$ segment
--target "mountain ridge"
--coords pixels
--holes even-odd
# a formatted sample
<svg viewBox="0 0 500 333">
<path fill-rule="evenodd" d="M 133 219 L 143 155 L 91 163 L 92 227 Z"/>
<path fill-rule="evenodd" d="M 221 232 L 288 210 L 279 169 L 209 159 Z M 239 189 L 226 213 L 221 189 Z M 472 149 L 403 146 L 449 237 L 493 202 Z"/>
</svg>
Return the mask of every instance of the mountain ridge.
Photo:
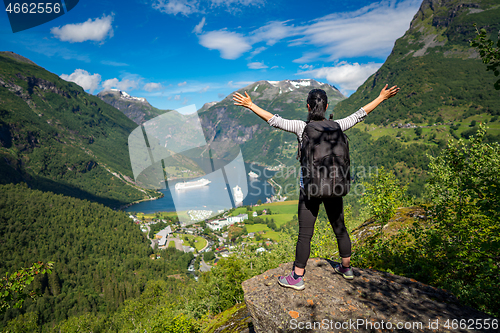
<svg viewBox="0 0 500 333">
<path fill-rule="evenodd" d="M 402 88 L 399 94 L 385 103 L 366 119 L 367 123 L 382 125 L 399 122 L 414 122 L 418 123 L 429 122 L 439 116 L 446 121 L 459 121 L 472 115 L 486 113 L 493 116 L 500 112 L 500 105 L 497 94 L 487 87 L 493 87 L 494 78 L 486 72 L 486 68 L 480 59 L 476 50 L 469 46 L 469 41 L 475 37 L 474 22 L 492 32 L 500 30 L 500 8 L 494 1 L 486 0 L 480 1 L 458 0 L 425 0 L 415 15 L 407 32 L 397 40 L 391 53 L 381 68 L 363 83 L 349 99 L 340 103 L 335 109 L 336 115 L 345 116 L 353 106 L 376 97 L 385 83 L 396 84 Z"/>
<path fill-rule="evenodd" d="M 158 194 L 138 188 L 133 181 L 128 155 L 127 140 L 129 134 L 137 125 L 116 109 L 103 102 L 97 97 L 87 93 L 75 83 L 64 81 L 56 75 L 31 62 L 25 61 L 23 56 L 1 53 L 0 58 L 0 148 L 0 183 L 25 182 L 34 188 L 63 194 L 106 204 L 112 207 L 118 207 L 129 202 L 158 196 Z"/>
<path fill-rule="evenodd" d="M 153 106 L 143 97 L 135 97 L 130 95 L 124 91 L 117 89 L 102 90 L 97 95 L 100 99 L 124 113 L 129 118 L 139 125 L 149 120 L 171 110 L 161 110 Z"/>
<path fill-rule="evenodd" d="M 273 129 L 261 121 L 249 111 L 234 105 L 232 98 L 233 92 L 220 101 L 205 103 L 198 111 L 202 127 L 205 133 L 205 139 L 210 143 L 216 158 L 229 159 L 235 155 L 235 147 L 240 144 L 246 162 L 255 162 L 268 165 L 274 165 L 276 156 L 263 156 L 261 148 L 265 152 L 275 150 L 270 141 L 281 140 L 276 146 L 283 146 L 282 134 L 272 133 Z M 272 113 L 279 112 L 285 117 L 293 119 L 307 119 L 306 98 L 310 89 L 317 88 L 325 89 L 329 98 L 330 109 L 341 100 L 345 99 L 342 93 L 335 87 L 327 83 L 320 82 L 313 79 L 301 79 L 291 80 L 287 79 L 279 81 L 259 80 L 237 90 L 242 94 L 247 91 L 255 103 Z M 137 97 L 124 97 L 121 91 L 112 91 L 101 92 L 97 95 L 104 101 L 120 110 L 131 119 L 140 124 L 163 112 L 168 112 L 168 110 L 158 110 L 145 101 L 136 101 Z M 293 134 L 285 133 L 286 141 L 293 141 Z M 158 111 L 156 115 L 152 112 L 148 115 L 150 107 Z M 247 143 L 258 135 L 260 142 L 257 140 Z M 137 107 L 130 111 L 133 102 Z M 259 144 L 259 148 L 252 147 L 255 143 Z"/>
<path fill-rule="evenodd" d="M 265 165 L 276 165 L 276 159 L 280 156 L 284 146 L 296 141 L 294 134 L 278 131 L 268 125 L 250 111 L 239 106 L 235 106 L 231 93 L 221 101 L 207 109 L 199 113 L 201 122 L 205 135 L 216 155 L 221 158 L 228 158 L 224 153 L 231 151 L 240 144 L 245 162 L 253 162 Z M 260 107 L 272 113 L 278 113 L 285 118 L 292 119 L 307 119 L 306 99 L 309 91 L 315 88 L 325 89 L 329 99 L 329 107 L 328 112 L 341 100 L 345 99 L 341 92 L 327 83 L 322 83 L 312 79 L 301 79 L 299 80 L 289 80 L 275 81 L 261 80 L 257 81 L 237 90 L 240 94 L 248 93 L 254 103 Z"/>
</svg>

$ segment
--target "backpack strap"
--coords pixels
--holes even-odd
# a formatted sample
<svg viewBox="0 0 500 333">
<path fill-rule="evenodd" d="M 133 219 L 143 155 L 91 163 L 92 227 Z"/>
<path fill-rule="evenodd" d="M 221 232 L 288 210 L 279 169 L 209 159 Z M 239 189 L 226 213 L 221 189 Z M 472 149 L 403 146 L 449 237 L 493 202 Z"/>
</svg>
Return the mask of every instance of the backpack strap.
<svg viewBox="0 0 500 333">
<path fill-rule="evenodd" d="M 298 148 L 296 158 L 298 160 L 300 160 L 301 156 L 301 146 L 300 141 L 298 136 L 297 135 Z M 306 121 L 306 127 L 308 123 L 309 124 L 310 121 L 308 121 L 310 120 Z M 305 130 L 305 126 L 304 129 L 302 133 L 302 137 L 303 135 Z M 313 121 L 312 119 L 311 121 Z"/>
</svg>

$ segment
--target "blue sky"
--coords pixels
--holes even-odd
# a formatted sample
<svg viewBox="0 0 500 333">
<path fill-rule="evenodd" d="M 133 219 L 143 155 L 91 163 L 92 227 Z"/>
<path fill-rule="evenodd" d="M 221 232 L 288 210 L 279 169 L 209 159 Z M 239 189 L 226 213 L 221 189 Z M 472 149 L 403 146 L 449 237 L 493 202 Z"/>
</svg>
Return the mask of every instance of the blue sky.
<svg viewBox="0 0 500 333">
<path fill-rule="evenodd" d="M 305 1 L 283 0 L 143 0 L 110 1 L 81 0 L 75 8 L 59 18 L 34 28 L 13 34 L 6 13 L 0 14 L 0 43 L 2 51 L 12 51 L 26 57 L 64 79 L 76 82 L 88 92 L 95 94 L 104 89 L 121 89 L 133 96 L 144 97 L 154 106 L 161 109 L 177 109 L 194 103 L 198 109 L 206 102 L 218 101 L 237 89 L 259 80 L 275 80 L 311 78 L 334 85 L 346 95 L 350 94 L 380 67 L 390 53 L 395 41 L 404 34 L 420 5 L 422 0 L 385 1 L 377 2 L 355 0 L 347 1 L 319 1 L 309 5 Z"/>
</svg>

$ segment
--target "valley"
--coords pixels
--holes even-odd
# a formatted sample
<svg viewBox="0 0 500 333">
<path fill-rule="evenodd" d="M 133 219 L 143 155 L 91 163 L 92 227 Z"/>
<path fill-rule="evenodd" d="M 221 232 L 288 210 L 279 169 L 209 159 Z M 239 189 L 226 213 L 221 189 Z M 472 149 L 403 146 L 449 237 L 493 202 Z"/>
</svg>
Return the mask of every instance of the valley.
<svg viewBox="0 0 500 333">
<path fill-rule="evenodd" d="M 233 105 L 232 93 L 204 104 L 195 117 L 153 107 L 147 99 L 124 89 L 104 89 L 95 95 L 49 71 L 19 54 L 0 51 L 0 275 L 12 274 L 37 262 L 54 263 L 52 272 L 37 275 L 25 291 L 35 291 L 33 300 L 20 292 L 16 297 L 27 298 L 22 307 L 3 310 L 0 330 L 12 332 L 222 332 L 237 321 L 238 331 L 247 332 L 253 327 L 244 302 L 242 282 L 293 260 L 299 225 L 297 214 L 298 180 L 297 141 L 295 135 L 275 129 L 247 110 Z M 334 86 L 312 78 L 246 81 L 232 92 L 248 92 L 255 104 L 286 119 L 307 119 L 306 96 L 313 87 L 326 90 L 330 103 L 327 113 L 340 120 L 374 99 L 385 84 L 401 86 L 400 94 L 385 102 L 347 133 L 349 140 L 353 190 L 344 199 L 345 222 L 353 242 L 352 266 L 404 276 L 453 293 L 461 303 L 493 316 L 499 316 L 500 233 L 499 214 L 500 99 L 494 87 L 496 77 L 487 70 L 477 51 L 468 44 L 475 35 L 474 23 L 490 32 L 488 36 L 496 41 L 495 31 L 500 30 L 500 8 L 495 0 L 424 0 L 405 34 L 397 40 L 385 63 L 347 98 Z M 240 153 L 244 161 L 277 172 L 261 187 L 273 186 L 287 201 L 264 203 L 266 196 L 206 218 L 204 209 L 174 212 L 133 210 L 131 203 L 157 199 L 166 193 L 140 187 L 135 181 L 130 156 L 129 135 L 138 128 L 148 152 L 144 160 L 152 161 L 151 145 L 158 143 L 150 133 L 174 138 L 170 147 L 189 147 L 194 136 L 185 123 L 199 121 L 213 161 L 224 167 Z M 173 153 L 162 166 L 166 179 L 180 181 L 208 174 L 197 159 L 208 147 L 203 145 L 182 155 Z M 338 246 L 324 208 L 320 209 L 311 246 L 312 257 L 338 260 Z M 172 133 L 155 120 L 168 115 Z M 203 221 L 183 226 L 178 220 L 202 217 Z M 207 193 L 207 198 L 216 202 L 221 198 Z M 179 82 L 174 88 L 183 89 L 185 82 Z M 387 211 L 396 212 L 385 220 Z"/>
</svg>

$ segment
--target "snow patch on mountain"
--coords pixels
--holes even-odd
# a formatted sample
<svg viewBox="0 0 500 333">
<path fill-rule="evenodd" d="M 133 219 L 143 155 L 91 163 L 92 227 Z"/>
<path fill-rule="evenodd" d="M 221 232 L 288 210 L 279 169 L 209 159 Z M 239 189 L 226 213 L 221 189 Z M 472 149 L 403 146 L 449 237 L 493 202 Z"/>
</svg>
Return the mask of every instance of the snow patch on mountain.
<svg viewBox="0 0 500 333">
<path fill-rule="evenodd" d="M 302 86 L 304 87 L 309 86 L 311 86 L 311 82 L 310 79 L 305 79 L 307 80 L 297 80 L 289 81 L 289 83 L 293 85 L 296 88 L 298 88 Z"/>
<path fill-rule="evenodd" d="M 145 98 L 139 97 L 135 97 L 130 95 L 124 91 L 122 91 L 118 89 L 109 89 L 112 91 L 119 92 L 120 94 L 120 98 L 126 99 L 129 100 L 133 100 L 145 103 L 146 102 L 147 102 Z"/>
</svg>

